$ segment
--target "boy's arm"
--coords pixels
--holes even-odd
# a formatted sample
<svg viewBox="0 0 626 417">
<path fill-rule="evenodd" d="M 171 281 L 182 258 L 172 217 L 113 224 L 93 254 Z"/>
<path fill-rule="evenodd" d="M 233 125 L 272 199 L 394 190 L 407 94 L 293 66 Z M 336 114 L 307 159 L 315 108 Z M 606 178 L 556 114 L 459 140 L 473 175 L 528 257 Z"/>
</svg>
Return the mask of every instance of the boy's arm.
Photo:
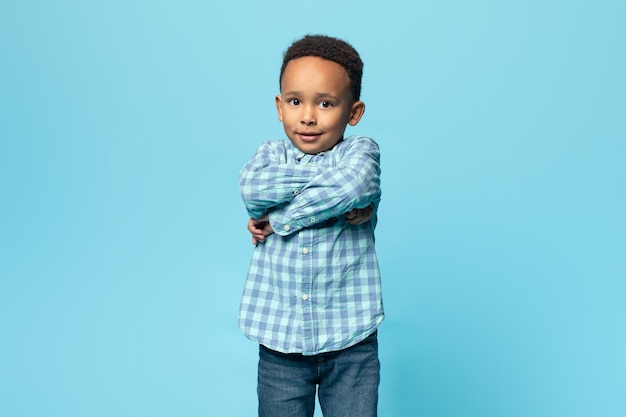
<svg viewBox="0 0 626 417">
<path fill-rule="evenodd" d="M 268 141 L 259 146 L 254 156 L 243 168 L 240 172 L 239 181 L 241 195 L 247 211 L 251 218 L 259 218 L 270 209 L 289 202 L 300 193 L 301 189 L 314 177 L 320 173 L 320 167 L 287 164 L 286 150 L 282 141 Z"/>
<path fill-rule="evenodd" d="M 355 209 L 364 209 L 372 204 L 376 207 L 381 196 L 380 183 L 380 154 L 378 145 L 372 139 L 364 137 L 353 137 L 346 146 L 341 162 L 335 167 L 329 167 L 322 169 L 300 190 L 299 194 L 283 205 L 269 211 L 269 221 L 274 233 L 284 236 L 291 234 L 303 228 L 315 225 L 334 217 L 338 217 Z"/>
</svg>

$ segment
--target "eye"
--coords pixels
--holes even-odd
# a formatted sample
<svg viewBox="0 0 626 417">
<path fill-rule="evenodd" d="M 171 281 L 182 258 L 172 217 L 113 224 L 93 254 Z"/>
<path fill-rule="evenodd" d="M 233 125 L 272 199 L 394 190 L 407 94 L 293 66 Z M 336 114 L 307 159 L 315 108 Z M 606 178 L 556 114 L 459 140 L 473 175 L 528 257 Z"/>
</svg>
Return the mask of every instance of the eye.
<svg viewBox="0 0 626 417">
<path fill-rule="evenodd" d="M 324 108 L 329 108 L 333 106 L 333 104 L 327 101 L 323 101 L 319 103 L 319 107 Z"/>
<path fill-rule="evenodd" d="M 297 106 L 301 104 L 299 99 L 296 98 L 292 98 L 288 100 L 288 102 L 290 105 Z"/>
</svg>

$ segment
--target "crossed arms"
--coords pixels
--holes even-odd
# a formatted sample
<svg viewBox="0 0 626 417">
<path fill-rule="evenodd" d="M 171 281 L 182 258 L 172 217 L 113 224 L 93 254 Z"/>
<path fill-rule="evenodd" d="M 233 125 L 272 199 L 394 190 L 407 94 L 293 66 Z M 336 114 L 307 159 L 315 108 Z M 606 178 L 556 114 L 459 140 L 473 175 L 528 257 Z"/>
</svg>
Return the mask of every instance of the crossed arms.
<svg viewBox="0 0 626 417">
<path fill-rule="evenodd" d="M 369 221 L 374 213 L 380 199 L 380 155 L 378 145 L 371 139 L 364 137 L 351 137 L 336 150 L 338 158 L 335 166 L 312 166 L 288 164 L 286 148 L 283 141 L 266 142 L 259 147 L 256 153 L 240 172 L 240 190 L 246 208 L 251 218 L 248 222 L 248 230 L 252 233 L 252 243 L 263 242 L 265 237 L 273 233 L 285 236 L 307 227 L 318 224 L 331 218 L 343 216 L 349 224 L 357 225 Z"/>
</svg>

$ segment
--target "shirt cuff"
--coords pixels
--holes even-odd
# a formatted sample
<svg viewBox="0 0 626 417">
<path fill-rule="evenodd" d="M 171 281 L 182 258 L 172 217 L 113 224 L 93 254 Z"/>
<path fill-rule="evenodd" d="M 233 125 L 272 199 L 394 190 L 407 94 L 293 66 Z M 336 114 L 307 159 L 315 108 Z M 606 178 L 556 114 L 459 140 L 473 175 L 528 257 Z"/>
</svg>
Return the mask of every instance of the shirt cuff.
<svg viewBox="0 0 626 417">
<path fill-rule="evenodd" d="M 324 220 L 314 216 L 302 219 L 291 219 L 281 213 L 281 209 L 269 212 L 269 222 L 274 232 L 275 233 L 281 236 L 287 236 L 304 228 L 313 226 Z"/>
</svg>

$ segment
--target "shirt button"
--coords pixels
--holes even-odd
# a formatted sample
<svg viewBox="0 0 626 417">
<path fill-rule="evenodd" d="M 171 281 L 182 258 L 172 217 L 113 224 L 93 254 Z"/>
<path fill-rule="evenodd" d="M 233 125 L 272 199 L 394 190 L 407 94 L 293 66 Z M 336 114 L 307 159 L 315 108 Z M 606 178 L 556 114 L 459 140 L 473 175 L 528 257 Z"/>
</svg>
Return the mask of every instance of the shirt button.
<svg viewBox="0 0 626 417">
<path fill-rule="evenodd" d="M 290 229 L 290 226 L 287 224 L 284 225 L 284 230 L 287 231 L 291 230 Z"/>
<path fill-rule="evenodd" d="M 309 253 L 309 249 L 305 247 L 305 248 L 302 249 L 302 253 L 304 254 L 308 254 Z"/>
<path fill-rule="evenodd" d="M 301 300 L 307 301 L 309 297 L 307 294 L 303 294 L 301 298 L 303 299 Z"/>
<path fill-rule="evenodd" d="M 315 223 L 316 222 L 316 218 L 315 217 L 311 217 L 310 220 L 311 223 Z"/>
<path fill-rule="evenodd" d="M 297 195 L 301 192 L 298 190 L 294 190 L 293 193 L 295 195 Z"/>
</svg>

